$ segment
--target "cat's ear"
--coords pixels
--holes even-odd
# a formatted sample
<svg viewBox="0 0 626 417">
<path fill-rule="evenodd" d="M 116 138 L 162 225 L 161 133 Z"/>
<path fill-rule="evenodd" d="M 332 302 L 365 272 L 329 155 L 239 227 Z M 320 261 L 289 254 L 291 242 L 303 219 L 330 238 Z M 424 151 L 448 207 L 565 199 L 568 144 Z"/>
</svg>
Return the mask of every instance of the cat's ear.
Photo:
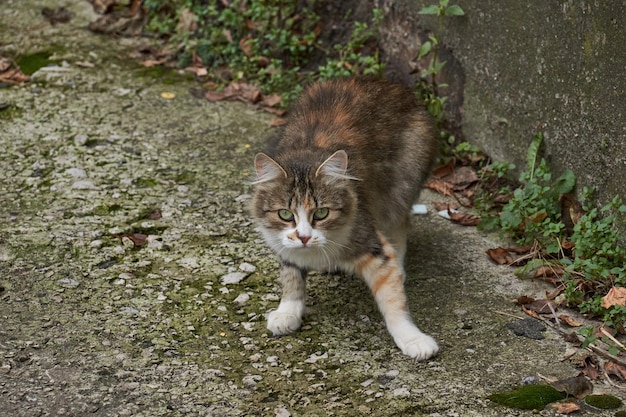
<svg viewBox="0 0 626 417">
<path fill-rule="evenodd" d="M 262 183 L 273 180 L 281 176 L 287 177 L 285 170 L 275 161 L 264 153 L 258 153 L 255 157 L 254 161 L 257 178 L 254 182 L 254 184 Z"/>
<path fill-rule="evenodd" d="M 339 179 L 358 180 L 358 178 L 347 175 L 348 157 L 347 153 L 343 150 L 338 150 L 321 164 L 321 166 L 317 169 L 316 173 L 316 177 L 320 175 L 320 174 L 332 177 L 333 178 Z"/>
</svg>

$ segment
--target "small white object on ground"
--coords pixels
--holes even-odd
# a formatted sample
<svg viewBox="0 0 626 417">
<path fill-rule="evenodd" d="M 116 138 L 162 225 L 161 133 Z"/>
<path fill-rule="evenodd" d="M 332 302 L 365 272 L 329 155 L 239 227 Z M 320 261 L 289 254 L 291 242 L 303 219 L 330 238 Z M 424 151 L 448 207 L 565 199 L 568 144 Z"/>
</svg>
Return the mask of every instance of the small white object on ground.
<svg viewBox="0 0 626 417">
<path fill-rule="evenodd" d="M 457 213 L 460 211 L 451 208 L 447 210 L 442 210 L 438 212 L 438 215 L 447 219 L 450 220 L 450 216 L 449 213 Z"/>
<path fill-rule="evenodd" d="M 424 204 L 414 204 L 412 207 L 412 214 L 427 214 L 428 212 L 427 206 Z"/>
</svg>

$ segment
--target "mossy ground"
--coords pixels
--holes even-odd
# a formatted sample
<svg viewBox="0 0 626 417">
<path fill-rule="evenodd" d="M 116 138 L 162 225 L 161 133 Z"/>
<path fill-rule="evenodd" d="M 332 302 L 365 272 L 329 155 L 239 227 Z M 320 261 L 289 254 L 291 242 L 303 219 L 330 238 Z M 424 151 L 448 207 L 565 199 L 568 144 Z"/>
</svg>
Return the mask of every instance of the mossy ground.
<svg viewBox="0 0 626 417">
<path fill-rule="evenodd" d="M 511 318 L 494 311 L 519 314 L 508 300 L 543 288 L 524 287 L 505 269 L 489 265 L 483 251 L 493 243 L 483 236 L 430 215 L 418 218 L 410 235 L 407 286 L 412 311 L 419 326 L 439 340 L 443 350 L 435 359 L 418 364 L 402 356 L 392 342 L 364 285 L 354 278 L 338 275 L 315 275 L 310 279 L 308 304 L 312 309 L 299 333 L 275 339 L 265 330 L 265 313 L 278 304 L 277 263 L 251 224 L 246 208 L 252 188 L 249 183 L 253 157 L 270 132 L 269 117 L 238 103 L 211 103 L 191 97 L 189 89 L 196 86 L 182 75 L 173 84 L 145 73 L 126 56 L 144 40 L 109 39 L 91 34 L 84 29 L 92 15 L 87 1 L 72 0 L 66 6 L 76 14 L 71 23 L 52 27 L 41 22 L 40 9 L 51 4 L 44 0 L 31 0 L 2 5 L 0 41 L 2 54 L 23 53 L 63 43 L 65 52 L 54 54 L 60 66 L 41 68 L 26 85 L 2 89 L 2 99 L 21 111 L 0 122 L 0 219 L 0 318 L 0 369 L 1 411 L 8 415 L 174 416 L 179 415 L 275 415 L 285 409 L 293 415 L 439 415 L 500 416 L 507 412 L 491 403 L 485 397 L 538 372 L 557 377 L 571 376 L 576 370 L 560 360 L 566 345 L 549 333 L 543 342 L 519 338 L 505 329 Z M 239 284 L 222 285 L 220 276 L 239 269 L 244 262 L 255 266 Z M 138 247 L 124 233 L 148 234 L 145 245 Z M 234 301 L 243 292 L 250 297 L 242 306 Z M 174 99 L 163 99 L 162 92 L 174 93 Z M 76 64 L 90 61 L 94 67 Z"/>
</svg>

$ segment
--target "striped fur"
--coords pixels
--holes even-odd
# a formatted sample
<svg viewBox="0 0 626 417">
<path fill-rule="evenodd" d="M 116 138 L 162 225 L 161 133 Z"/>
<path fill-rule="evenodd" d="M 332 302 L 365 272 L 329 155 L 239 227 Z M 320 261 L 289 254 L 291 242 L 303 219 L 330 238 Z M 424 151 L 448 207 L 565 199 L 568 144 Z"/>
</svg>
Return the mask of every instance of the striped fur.
<svg viewBox="0 0 626 417">
<path fill-rule="evenodd" d="M 404 276 L 403 262 L 407 231 L 410 226 L 410 210 L 432 166 L 436 151 L 435 133 L 431 119 L 418 103 L 409 89 L 380 80 L 355 78 L 315 84 L 307 89 L 291 111 L 285 128 L 264 153 L 258 154 L 255 159 L 257 179 L 251 210 L 263 237 L 280 258 L 280 278 L 284 292 L 279 307 L 268 315 L 268 327 L 276 336 L 291 333 L 301 326 L 305 303 L 306 273 L 311 270 L 355 272 L 367 283 L 384 318 L 388 331 L 404 354 L 417 359 L 426 359 L 437 353 L 439 347 L 431 337 L 422 333 L 412 322 L 403 286 Z"/>
</svg>

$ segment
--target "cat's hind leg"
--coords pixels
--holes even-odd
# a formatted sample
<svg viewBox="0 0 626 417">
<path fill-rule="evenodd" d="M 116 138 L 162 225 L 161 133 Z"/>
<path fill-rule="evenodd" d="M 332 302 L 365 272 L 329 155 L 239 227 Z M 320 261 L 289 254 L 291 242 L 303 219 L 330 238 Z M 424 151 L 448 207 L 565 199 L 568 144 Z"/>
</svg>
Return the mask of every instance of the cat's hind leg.
<svg viewBox="0 0 626 417">
<path fill-rule="evenodd" d="M 280 279 L 282 286 L 282 295 L 280 303 L 277 309 L 268 314 L 267 328 L 276 336 L 285 335 L 294 332 L 300 328 L 305 307 L 306 289 L 306 271 L 292 264 L 282 262 L 280 268 Z"/>
<path fill-rule="evenodd" d="M 379 234 L 382 243 L 383 253 L 370 253 L 362 255 L 358 260 L 356 266 L 356 271 L 365 280 L 371 291 L 384 318 L 388 330 L 397 345 L 404 354 L 418 360 L 428 359 L 436 354 L 440 348 L 432 337 L 421 332 L 414 324 L 408 310 L 406 295 L 403 287 L 404 275 L 403 267 L 398 262 L 394 247 Z"/>
</svg>

